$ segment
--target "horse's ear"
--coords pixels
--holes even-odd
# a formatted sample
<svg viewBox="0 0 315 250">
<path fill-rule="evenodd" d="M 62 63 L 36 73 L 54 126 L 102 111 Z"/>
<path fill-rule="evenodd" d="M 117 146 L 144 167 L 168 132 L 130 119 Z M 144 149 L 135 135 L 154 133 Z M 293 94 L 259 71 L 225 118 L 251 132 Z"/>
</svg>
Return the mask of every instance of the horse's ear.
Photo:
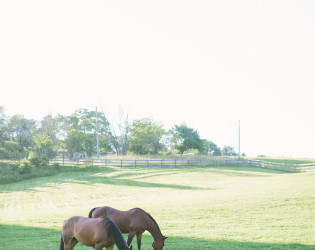
<svg viewBox="0 0 315 250">
<path fill-rule="evenodd" d="M 168 238 L 169 237 L 165 237 L 165 235 L 163 238 L 164 240 Z"/>
<path fill-rule="evenodd" d="M 130 250 L 132 250 L 133 246 L 132 248 L 132 244 L 130 247 Z"/>
</svg>

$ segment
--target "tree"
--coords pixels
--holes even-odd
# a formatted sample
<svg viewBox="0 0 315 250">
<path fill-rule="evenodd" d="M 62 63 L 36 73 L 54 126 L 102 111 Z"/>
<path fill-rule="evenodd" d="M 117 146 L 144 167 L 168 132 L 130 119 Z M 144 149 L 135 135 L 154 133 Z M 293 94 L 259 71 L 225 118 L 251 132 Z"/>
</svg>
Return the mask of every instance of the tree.
<svg viewBox="0 0 315 250">
<path fill-rule="evenodd" d="M 64 142 L 64 145 L 67 150 L 68 153 L 70 158 L 74 158 L 73 157 L 76 152 L 84 152 L 82 137 L 82 133 L 80 131 L 72 130 L 73 131 L 68 131 L 67 136 Z"/>
<path fill-rule="evenodd" d="M 8 140 L 7 133 L 7 118 L 4 111 L 4 107 L 2 106 L 0 106 L 0 143 L 6 140 Z"/>
<path fill-rule="evenodd" d="M 25 148 L 29 148 L 33 146 L 34 144 L 32 140 L 32 138 L 37 132 L 37 123 L 35 120 L 31 120 L 27 119 L 22 115 L 16 114 L 11 117 L 8 122 L 7 128 L 8 128 L 9 139 L 12 141 L 18 142 L 21 147 Z"/>
<path fill-rule="evenodd" d="M 119 114 L 120 118 L 119 121 L 117 125 L 114 125 L 113 122 L 111 124 L 109 121 L 103 110 L 102 109 L 102 113 L 99 113 L 98 116 L 102 125 L 100 128 L 103 130 L 108 137 L 110 142 L 114 149 L 117 155 L 127 155 L 127 154 L 129 147 L 129 129 L 130 125 L 128 117 L 128 114 L 124 114 L 123 110 L 121 108 Z M 118 128 L 119 133 L 115 132 Z"/>
<path fill-rule="evenodd" d="M 7 141 L 2 141 L 0 144 L 0 156 L 3 157 L 11 157 L 22 156 L 23 154 L 23 148 L 17 143 L 19 142 Z"/>
<path fill-rule="evenodd" d="M 74 155 L 74 153 L 85 153 L 90 156 L 97 152 L 97 128 L 96 111 L 90 111 L 86 109 L 78 109 L 71 115 L 66 117 L 62 116 L 58 116 L 57 129 L 57 135 L 61 140 L 60 146 L 67 150 L 67 151 L 71 159 Z M 103 126 L 99 126 L 99 145 L 102 153 L 113 152 L 110 144 L 110 140 L 105 127 Z M 98 112 L 97 118 L 100 125 L 107 120 L 103 114 Z"/>
<path fill-rule="evenodd" d="M 55 117 L 52 117 L 52 115 L 46 115 L 40 122 L 41 125 L 40 129 L 40 133 L 46 135 L 53 143 L 56 147 L 58 145 L 60 141 L 58 138 L 58 134 L 60 130 L 60 129 L 59 125 L 61 120 L 60 121 L 59 116 Z"/>
<path fill-rule="evenodd" d="M 204 145 L 203 141 L 200 137 L 198 132 L 197 131 L 193 129 L 188 127 L 185 123 L 180 124 L 182 125 L 175 125 L 172 130 L 172 132 L 171 132 L 173 136 L 172 140 L 174 147 L 178 150 L 180 154 L 182 154 L 186 151 L 193 149 L 197 149 L 200 152 L 204 151 Z"/>
<path fill-rule="evenodd" d="M 52 150 L 53 145 L 53 141 L 44 134 L 38 134 L 33 137 L 33 141 L 34 141 L 39 152 L 39 156 L 41 157 L 44 156 L 48 156 L 48 157 L 53 155 L 53 148 Z"/>
<path fill-rule="evenodd" d="M 237 155 L 234 149 L 234 147 L 230 146 L 224 146 L 222 150 L 222 154 L 228 156 L 233 156 Z"/>
<path fill-rule="evenodd" d="M 96 124 L 94 116 L 95 112 L 84 109 L 78 109 L 71 115 L 67 117 L 63 122 L 63 127 L 65 131 L 66 136 L 64 140 L 64 144 L 69 154 L 70 158 L 74 157 L 74 153 L 85 153 L 89 156 L 96 152 Z"/>
<path fill-rule="evenodd" d="M 100 134 L 99 137 L 99 142 L 100 152 L 104 154 L 111 153 L 113 152 L 113 149 L 112 149 L 109 137 L 105 134 Z"/>
<path fill-rule="evenodd" d="M 153 154 L 157 155 L 162 148 L 163 148 L 163 144 L 161 142 L 162 137 L 167 133 L 163 128 L 163 126 L 159 124 L 148 118 L 143 119 L 134 121 L 130 129 L 130 151 L 136 154 Z"/>
<path fill-rule="evenodd" d="M 211 156 L 219 156 L 221 155 L 221 151 L 220 147 L 218 147 L 215 143 L 211 141 L 205 140 L 204 144 L 205 144 L 206 153 Z"/>
</svg>

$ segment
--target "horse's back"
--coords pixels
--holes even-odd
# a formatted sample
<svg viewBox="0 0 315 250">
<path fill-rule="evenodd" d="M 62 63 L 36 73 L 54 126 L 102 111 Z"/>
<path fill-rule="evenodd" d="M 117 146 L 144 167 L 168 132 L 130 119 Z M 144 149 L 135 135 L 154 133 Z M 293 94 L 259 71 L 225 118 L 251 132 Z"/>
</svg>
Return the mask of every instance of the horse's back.
<svg viewBox="0 0 315 250">
<path fill-rule="evenodd" d="M 76 233 L 78 225 L 83 224 L 81 223 L 84 217 L 77 216 L 73 216 L 64 221 L 62 229 L 62 235 L 63 239 L 69 239 L 74 238 L 76 237 Z"/>
<path fill-rule="evenodd" d="M 74 216 L 72 217 L 71 217 L 64 221 L 62 229 L 62 231 L 73 231 L 74 229 L 74 225 L 81 220 L 81 217 L 79 216 Z"/>
<path fill-rule="evenodd" d="M 142 228 L 144 231 L 147 227 L 146 225 L 147 213 L 145 211 L 139 208 L 134 208 L 128 211 L 130 216 L 128 217 L 132 218 L 131 225 L 131 227 Z"/>
<path fill-rule="evenodd" d="M 139 230 L 139 232 L 146 230 L 146 220 L 147 216 L 145 211 L 139 208 L 135 208 L 125 211 L 118 210 L 108 206 L 104 206 L 102 207 L 98 207 L 92 212 L 92 216 L 93 218 L 97 218 L 101 216 L 106 216 L 113 220 L 118 227 L 122 233 L 127 233 L 131 230 L 133 229 L 135 230 Z"/>
<path fill-rule="evenodd" d="M 108 233 L 106 226 L 106 222 L 107 222 L 106 218 L 101 217 L 99 218 L 89 218 L 78 216 L 73 216 L 68 219 L 64 222 L 62 235 L 64 239 L 66 238 L 70 239 L 75 238 L 84 245 L 89 246 L 93 246 L 97 243 L 103 246 L 110 246 L 114 244 L 112 237 Z"/>
<path fill-rule="evenodd" d="M 93 208 L 90 212 L 89 217 L 93 218 L 97 218 L 101 216 L 108 216 L 108 214 L 110 214 L 116 211 L 120 211 L 118 210 L 117 210 L 111 207 L 107 206 L 102 206 L 104 207 L 99 207 Z"/>
</svg>

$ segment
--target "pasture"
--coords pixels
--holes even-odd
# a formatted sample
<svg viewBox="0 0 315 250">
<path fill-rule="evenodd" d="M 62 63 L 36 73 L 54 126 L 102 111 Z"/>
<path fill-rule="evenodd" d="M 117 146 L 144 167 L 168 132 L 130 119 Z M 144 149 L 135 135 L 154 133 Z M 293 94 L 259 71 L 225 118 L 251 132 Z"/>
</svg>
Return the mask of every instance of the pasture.
<svg viewBox="0 0 315 250">
<path fill-rule="evenodd" d="M 216 167 L 212 168 L 188 167 L 128 167 L 93 167 L 80 167 L 80 171 L 63 172 L 53 176 L 36 178 L 18 182 L 0 185 L 0 249 L 58 249 L 63 221 L 74 215 L 87 216 L 92 207 L 108 205 L 121 210 L 139 207 L 149 212 L 159 225 L 163 234 L 169 238 L 165 242 L 165 249 L 287 249 L 315 249 L 315 171 L 300 173 L 289 173 L 259 168 L 239 167 Z M 142 249 L 152 249 L 151 245 L 153 240 L 149 233 L 145 233 L 142 241 Z M 91 249 L 78 243 L 75 249 Z M 135 238 L 131 245 L 136 246 Z"/>
</svg>

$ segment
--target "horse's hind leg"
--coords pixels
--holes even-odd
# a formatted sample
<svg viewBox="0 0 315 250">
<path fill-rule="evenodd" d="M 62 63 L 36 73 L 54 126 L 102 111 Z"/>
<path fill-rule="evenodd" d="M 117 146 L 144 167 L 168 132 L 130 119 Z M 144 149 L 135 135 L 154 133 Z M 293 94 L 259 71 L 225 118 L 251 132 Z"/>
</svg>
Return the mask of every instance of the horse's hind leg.
<svg viewBox="0 0 315 250">
<path fill-rule="evenodd" d="M 127 243 L 127 244 L 129 247 L 132 241 L 134 236 L 135 236 L 136 232 L 137 231 L 129 231 Z"/>
<path fill-rule="evenodd" d="M 137 235 L 137 240 L 138 250 L 142 249 L 141 248 L 141 243 L 142 233 L 138 234 Z"/>
</svg>

